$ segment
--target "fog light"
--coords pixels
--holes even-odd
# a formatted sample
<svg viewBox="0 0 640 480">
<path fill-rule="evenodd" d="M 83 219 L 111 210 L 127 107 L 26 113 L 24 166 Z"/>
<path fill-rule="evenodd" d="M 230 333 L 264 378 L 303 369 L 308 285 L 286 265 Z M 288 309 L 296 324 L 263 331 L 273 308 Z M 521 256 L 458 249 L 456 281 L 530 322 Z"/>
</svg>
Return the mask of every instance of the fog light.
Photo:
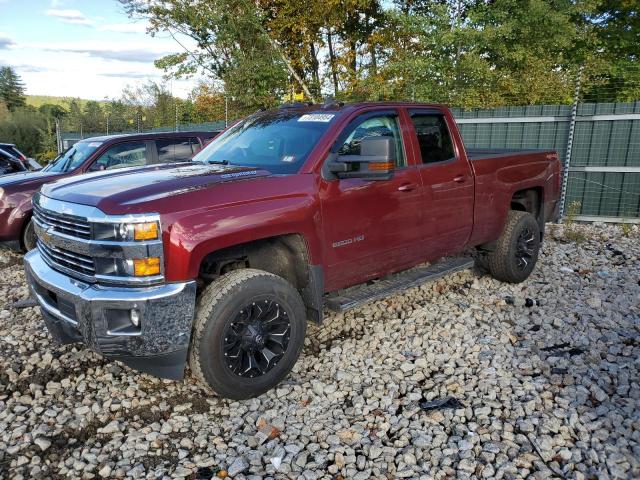
<svg viewBox="0 0 640 480">
<path fill-rule="evenodd" d="M 138 259 L 134 259 L 133 263 L 134 265 L 134 275 L 138 277 L 139 276 L 147 276 L 156 275 L 160 274 L 160 257 L 148 257 L 150 258 Z"/>
<path fill-rule="evenodd" d="M 130 316 L 131 322 L 134 326 L 139 327 L 140 323 L 140 312 L 136 309 L 132 309 L 130 312 Z"/>
</svg>

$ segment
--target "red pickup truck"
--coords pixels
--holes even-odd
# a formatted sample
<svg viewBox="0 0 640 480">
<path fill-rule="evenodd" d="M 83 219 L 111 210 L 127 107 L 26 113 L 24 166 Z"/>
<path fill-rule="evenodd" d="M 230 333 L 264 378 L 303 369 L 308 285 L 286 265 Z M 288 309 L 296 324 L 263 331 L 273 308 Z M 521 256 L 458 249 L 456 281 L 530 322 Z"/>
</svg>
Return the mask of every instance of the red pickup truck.
<svg viewBox="0 0 640 480">
<path fill-rule="evenodd" d="M 187 362 L 196 378 L 220 395 L 237 399 L 256 396 L 273 387 L 287 375 L 302 351 L 307 319 L 322 322 L 324 306 L 341 310 L 471 265 L 469 260 L 456 258 L 419 266 L 473 247 L 484 252 L 492 275 L 505 282 L 525 281 L 535 265 L 546 222 L 555 216 L 560 184 L 560 165 L 555 151 L 466 151 L 450 111 L 443 106 L 411 103 L 366 103 L 329 105 L 295 105 L 251 116 L 223 132 L 188 164 L 159 165 L 119 172 L 102 172 L 45 185 L 34 199 L 34 222 L 39 247 L 25 256 L 27 278 L 52 336 L 62 343 L 83 342 L 93 350 L 145 372 L 166 378 L 182 379 Z"/>
</svg>

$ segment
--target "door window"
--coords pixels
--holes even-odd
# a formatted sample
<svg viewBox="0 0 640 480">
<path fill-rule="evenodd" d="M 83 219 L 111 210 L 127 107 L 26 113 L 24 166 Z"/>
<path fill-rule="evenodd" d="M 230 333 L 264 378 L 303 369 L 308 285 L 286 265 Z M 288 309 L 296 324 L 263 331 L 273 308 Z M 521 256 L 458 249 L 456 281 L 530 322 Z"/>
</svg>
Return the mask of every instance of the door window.
<svg viewBox="0 0 640 480">
<path fill-rule="evenodd" d="M 411 115 L 414 128 L 416 132 L 423 164 L 440 162 L 454 158 L 454 150 L 452 140 L 443 114 L 425 114 L 415 113 Z"/>
<path fill-rule="evenodd" d="M 156 145 L 159 163 L 182 162 L 190 161 L 193 156 L 198 150 L 199 144 L 197 138 L 174 138 L 172 139 L 168 139 L 156 140 Z"/>
<path fill-rule="evenodd" d="M 396 166 L 401 167 L 406 166 L 402 140 L 401 135 L 396 115 L 384 115 L 382 116 L 370 117 L 357 124 L 340 147 L 338 151 L 338 155 L 360 155 L 360 144 L 364 138 L 375 136 L 393 137 L 394 141 L 396 153 Z"/>
<path fill-rule="evenodd" d="M 146 153 L 146 146 L 145 142 L 140 141 L 138 142 L 130 142 L 118 144 L 111 147 L 98 158 L 92 166 L 91 170 L 108 170 L 127 167 L 142 166 L 147 164 Z"/>
</svg>

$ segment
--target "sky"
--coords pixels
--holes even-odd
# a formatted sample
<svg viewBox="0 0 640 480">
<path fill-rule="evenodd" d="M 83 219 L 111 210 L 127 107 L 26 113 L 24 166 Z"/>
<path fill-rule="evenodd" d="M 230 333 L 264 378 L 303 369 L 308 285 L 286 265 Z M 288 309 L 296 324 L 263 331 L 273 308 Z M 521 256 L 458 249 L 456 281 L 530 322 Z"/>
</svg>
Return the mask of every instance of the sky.
<svg viewBox="0 0 640 480">
<path fill-rule="evenodd" d="M 153 65 L 154 60 L 170 53 L 182 52 L 181 47 L 167 34 L 160 34 L 152 37 L 145 32 L 146 21 L 129 19 L 118 0 L 0 0 L 0 65 L 12 66 L 22 79 L 28 95 L 48 95 L 102 100 L 106 98 L 118 98 L 125 86 L 143 83 L 149 80 L 161 81 L 163 73 Z M 177 96 L 185 98 L 197 82 L 193 79 L 167 81 L 167 86 Z"/>
</svg>

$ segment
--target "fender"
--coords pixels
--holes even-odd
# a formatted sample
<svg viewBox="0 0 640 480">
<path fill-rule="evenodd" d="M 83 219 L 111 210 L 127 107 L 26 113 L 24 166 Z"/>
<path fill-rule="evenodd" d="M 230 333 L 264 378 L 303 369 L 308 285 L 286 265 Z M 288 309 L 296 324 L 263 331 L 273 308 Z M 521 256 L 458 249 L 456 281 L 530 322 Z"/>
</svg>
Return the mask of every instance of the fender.
<svg viewBox="0 0 640 480">
<path fill-rule="evenodd" d="M 221 249 L 257 240 L 290 234 L 300 234 L 306 243 L 310 264 L 315 265 L 321 264 L 320 231 L 321 222 L 318 198 L 304 194 L 265 199 L 195 213 L 176 220 L 165 235 L 166 281 L 182 281 L 196 279 L 203 259 L 207 255 Z"/>
</svg>

